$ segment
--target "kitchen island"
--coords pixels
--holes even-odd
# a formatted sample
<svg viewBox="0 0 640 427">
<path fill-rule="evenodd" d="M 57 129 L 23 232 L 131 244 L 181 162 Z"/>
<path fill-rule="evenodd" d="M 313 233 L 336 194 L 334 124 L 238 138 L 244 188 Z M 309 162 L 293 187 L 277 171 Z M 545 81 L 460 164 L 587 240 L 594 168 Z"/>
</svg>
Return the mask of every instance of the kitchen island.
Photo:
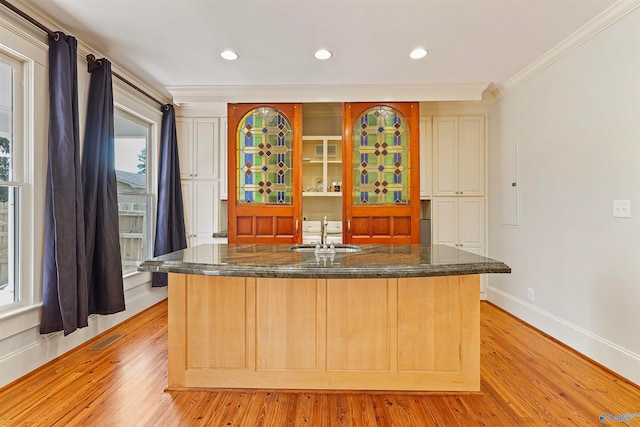
<svg viewBox="0 0 640 427">
<path fill-rule="evenodd" d="M 361 245 L 358 252 L 319 253 L 291 251 L 289 245 L 213 244 L 203 245 L 154 258 L 141 264 L 139 270 L 169 272 L 168 389 L 222 388 L 373 390 L 434 391 L 480 391 L 480 371 L 479 274 L 511 272 L 504 263 L 450 247 L 438 245 Z"/>
</svg>

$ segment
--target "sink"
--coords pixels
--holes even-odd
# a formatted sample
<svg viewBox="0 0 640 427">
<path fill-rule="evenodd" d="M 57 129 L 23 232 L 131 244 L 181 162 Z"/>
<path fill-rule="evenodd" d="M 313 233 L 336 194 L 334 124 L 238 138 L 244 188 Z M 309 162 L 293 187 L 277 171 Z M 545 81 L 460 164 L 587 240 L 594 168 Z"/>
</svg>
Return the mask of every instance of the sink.
<svg viewBox="0 0 640 427">
<path fill-rule="evenodd" d="M 292 245 L 289 249 L 289 251 L 296 252 L 304 252 L 323 253 L 354 252 L 358 252 L 362 249 L 356 245 L 344 244 L 332 244 L 324 248 L 317 244 L 298 244 Z"/>
</svg>

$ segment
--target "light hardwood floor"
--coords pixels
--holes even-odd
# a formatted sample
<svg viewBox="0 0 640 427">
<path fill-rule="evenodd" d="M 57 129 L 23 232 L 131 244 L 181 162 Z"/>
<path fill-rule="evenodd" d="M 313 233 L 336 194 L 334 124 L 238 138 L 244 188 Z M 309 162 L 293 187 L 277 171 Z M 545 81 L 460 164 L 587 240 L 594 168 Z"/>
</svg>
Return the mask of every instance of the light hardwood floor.
<svg viewBox="0 0 640 427">
<path fill-rule="evenodd" d="M 179 392 L 164 392 L 167 381 L 167 305 L 163 302 L 0 390 L 0 426 L 295 426 L 531 426 L 546 425 L 569 426 L 603 425 L 599 419 L 600 414 L 640 413 L 640 389 L 610 373 L 486 302 L 481 303 L 481 392 L 473 394 L 323 393 L 232 390 Z M 126 335 L 101 350 L 90 350 L 93 345 L 114 334 Z M 626 424 L 640 426 L 640 415 Z M 626 425 L 612 420 L 608 425 Z"/>
</svg>

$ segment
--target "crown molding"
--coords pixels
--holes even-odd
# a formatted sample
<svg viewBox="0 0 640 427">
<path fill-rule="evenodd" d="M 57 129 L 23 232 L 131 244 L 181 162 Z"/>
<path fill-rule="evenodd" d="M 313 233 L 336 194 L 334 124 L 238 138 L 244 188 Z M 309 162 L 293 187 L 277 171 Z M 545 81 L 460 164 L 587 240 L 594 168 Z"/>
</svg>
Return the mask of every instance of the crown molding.
<svg viewBox="0 0 640 427">
<path fill-rule="evenodd" d="M 395 84 L 391 85 L 377 84 L 287 85 L 225 85 L 203 86 L 171 86 L 165 87 L 173 97 L 173 102 L 177 105 L 224 103 L 249 102 L 263 102 L 267 100 L 271 102 L 333 102 L 420 101 L 478 101 L 482 99 L 482 94 L 490 83 L 466 83 L 464 84 Z"/>
<path fill-rule="evenodd" d="M 490 85 L 485 92 L 485 101 L 491 103 L 513 90 L 546 69 L 572 51 L 585 43 L 598 34 L 624 17 L 639 7 L 640 7 L 640 0 L 620 0 L 597 16 L 524 69 L 511 78 L 502 85 Z"/>
<path fill-rule="evenodd" d="M 48 35 L 43 31 L 11 11 L 0 6 L 0 25 L 12 31 L 16 34 L 43 49 L 48 51 Z M 18 8 L 41 23 L 52 31 L 60 31 L 68 35 L 75 37 L 66 27 L 55 21 L 31 5 L 26 3 L 21 0 L 16 0 L 13 5 Z M 159 91 L 148 84 L 124 68 L 110 60 L 112 66 L 112 70 L 147 92 L 151 95 L 162 101 L 167 99 L 167 94 Z M 90 53 L 94 54 L 97 58 L 106 57 L 101 52 L 83 41 L 76 38 L 77 46 L 77 55 L 84 59 Z M 147 99 L 144 95 L 138 94 L 137 91 L 133 91 L 142 99 Z M 113 78 L 114 82 L 124 85 L 119 79 Z M 48 62 L 43 63 L 48 66 Z"/>
</svg>

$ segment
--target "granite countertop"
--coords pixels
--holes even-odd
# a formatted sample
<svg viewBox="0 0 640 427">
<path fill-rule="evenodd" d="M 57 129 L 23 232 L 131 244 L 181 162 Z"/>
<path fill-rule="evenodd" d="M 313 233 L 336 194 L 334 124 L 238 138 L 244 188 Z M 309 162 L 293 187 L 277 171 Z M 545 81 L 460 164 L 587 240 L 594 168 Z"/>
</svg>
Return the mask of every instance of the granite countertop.
<svg viewBox="0 0 640 427">
<path fill-rule="evenodd" d="M 511 273 L 511 268 L 502 262 L 444 245 L 360 245 L 361 252 L 327 254 L 317 255 L 312 252 L 291 252 L 288 244 L 206 244 L 156 257 L 145 261 L 137 268 L 141 271 L 164 272 L 189 274 L 250 277 L 303 278 L 370 278 L 417 277 L 461 275 L 488 273 Z"/>
</svg>

